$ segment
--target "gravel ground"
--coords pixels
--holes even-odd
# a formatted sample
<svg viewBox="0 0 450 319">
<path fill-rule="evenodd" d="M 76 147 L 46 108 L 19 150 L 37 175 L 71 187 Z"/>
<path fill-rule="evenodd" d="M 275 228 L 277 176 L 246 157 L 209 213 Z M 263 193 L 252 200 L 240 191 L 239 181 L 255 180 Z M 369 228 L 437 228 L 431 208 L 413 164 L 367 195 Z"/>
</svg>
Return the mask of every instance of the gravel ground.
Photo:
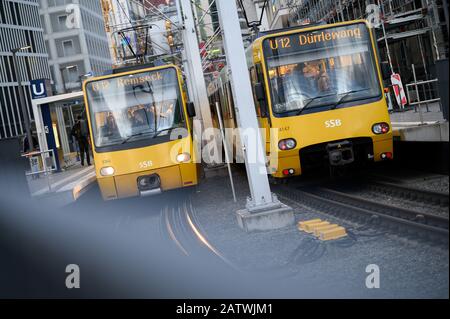
<svg viewBox="0 0 450 319">
<path fill-rule="evenodd" d="M 440 192 L 449 193 L 449 176 L 443 176 L 441 177 L 434 178 L 432 179 L 428 179 L 420 181 L 416 181 L 410 184 L 413 186 L 427 190 Z"/>
<path fill-rule="evenodd" d="M 408 185 L 422 189 L 433 191 L 444 192 L 449 193 L 449 175 L 440 175 L 419 171 L 417 171 L 387 168 L 375 168 L 372 175 L 388 182 L 394 182 Z"/>
<path fill-rule="evenodd" d="M 448 207 L 444 207 L 437 205 L 426 203 L 419 201 L 410 200 L 385 194 L 367 189 L 360 189 L 356 190 L 346 191 L 348 193 L 373 201 L 386 203 L 393 206 L 413 210 L 419 213 L 433 214 L 438 216 L 449 217 L 449 211 Z"/>
<path fill-rule="evenodd" d="M 281 199 L 294 208 L 296 221 L 320 218 L 339 223 L 344 226 L 355 236 L 356 241 L 348 237 L 334 242 L 319 242 L 308 235 L 297 230 L 296 225 L 279 230 L 263 232 L 246 233 L 238 227 L 234 211 L 245 207 L 245 198 L 249 192 L 245 177 L 239 171 L 234 174 L 239 203 L 233 203 L 228 177 L 214 177 L 201 184 L 193 197 L 196 218 L 202 230 L 209 241 L 218 251 L 238 268 L 250 274 L 261 274 L 270 278 L 278 278 L 292 284 L 307 279 L 313 284 L 320 297 L 351 298 L 448 298 L 449 276 L 448 260 L 449 262 L 448 247 L 434 247 L 429 244 L 416 242 L 385 233 L 379 229 L 364 228 L 364 225 L 348 224 L 320 212 L 315 211 L 286 199 Z M 380 266 L 381 289 L 367 289 L 365 285 L 366 275 L 366 267 L 371 264 Z M 299 284 L 297 291 L 290 292 L 294 298 L 299 295 L 308 296 L 309 288 Z"/>
</svg>

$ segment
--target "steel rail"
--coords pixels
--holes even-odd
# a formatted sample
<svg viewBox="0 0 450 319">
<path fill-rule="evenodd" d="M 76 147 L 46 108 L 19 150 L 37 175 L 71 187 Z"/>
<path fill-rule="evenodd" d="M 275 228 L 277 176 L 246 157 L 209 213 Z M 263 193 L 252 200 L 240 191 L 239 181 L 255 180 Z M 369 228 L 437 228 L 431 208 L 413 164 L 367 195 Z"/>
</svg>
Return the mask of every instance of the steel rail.
<svg viewBox="0 0 450 319">
<path fill-rule="evenodd" d="M 429 202 L 436 205 L 444 206 L 444 207 L 449 205 L 449 194 L 442 192 L 437 192 L 399 184 L 375 180 L 368 184 L 369 188 L 379 191 L 386 194 L 391 194 L 402 198 L 422 201 L 426 203 Z"/>
<path fill-rule="evenodd" d="M 354 220 L 355 218 L 361 220 L 367 221 L 368 218 L 373 225 L 386 226 L 398 233 L 399 230 L 404 230 L 407 234 L 419 238 L 426 238 L 446 244 L 448 244 L 449 233 L 448 224 L 448 219 L 441 217 L 407 210 L 367 200 L 343 193 L 321 188 L 316 188 L 315 191 L 298 189 L 293 189 L 285 186 L 279 188 L 280 194 L 317 209 L 323 213 L 335 216 L 339 218 Z"/>
</svg>

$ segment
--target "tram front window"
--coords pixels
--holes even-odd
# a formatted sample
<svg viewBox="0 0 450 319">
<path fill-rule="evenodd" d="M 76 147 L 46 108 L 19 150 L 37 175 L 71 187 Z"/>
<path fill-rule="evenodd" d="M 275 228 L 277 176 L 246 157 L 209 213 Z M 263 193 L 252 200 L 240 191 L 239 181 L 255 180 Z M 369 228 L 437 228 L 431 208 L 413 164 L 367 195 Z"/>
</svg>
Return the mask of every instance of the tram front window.
<svg viewBox="0 0 450 319">
<path fill-rule="evenodd" d="M 163 70 L 134 74 L 92 82 L 87 84 L 86 90 L 88 99 L 95 145 L 98 148 L 117 145 L 121 145 L 155 138 L 161 136 L 169 135 L 173 128 L 185 128 L 185 121 L 183 113 L 182 103 L 176 70 L 171 68 Z"/>
<path fill-rule="evenodd" d="M 326 110 L 343 106 L 347 103 L 381 96 L 381 92 L 374 61 L 373 51 L 368 31 L 364 24 L 346 26 L 319 30 L 266 40 L 264 46 L 269 76 L 273 110 L 275 114 L 295 115 Z"/>
</svg>

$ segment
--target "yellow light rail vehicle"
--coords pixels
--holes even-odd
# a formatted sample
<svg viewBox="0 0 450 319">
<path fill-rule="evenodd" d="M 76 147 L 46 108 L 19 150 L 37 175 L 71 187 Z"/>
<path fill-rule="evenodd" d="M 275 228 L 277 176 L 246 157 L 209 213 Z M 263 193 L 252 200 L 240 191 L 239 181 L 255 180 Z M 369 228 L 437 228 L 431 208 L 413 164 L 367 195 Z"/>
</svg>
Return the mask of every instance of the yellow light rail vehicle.
<svg viewBox="0 0 450 319">
<path fill-rule="evenodd" d="M 393 158 L 393 136 L 383 84 L 383 78 L 374 37 L 365 20 L 359 20 L 334 24 L 306 26 L 264 34 L 253 42 L 247 51 L 247 59 L 259 123 L 269 133 L 271 128 L 278 130 L 277 167 L 268 167 L 270 173 L 275 179 L 301 175 L 304 171 L 323 163 L 334 169 L 356 162 L 389 160 Z M 215 84 L 211 85 L 209 90 L 211 103 L 219 101 L 224 121 L 228 127 L 231 117 L 234 127 L 237 123 L 228 109 L 232 104 L 227 71 L 225 69 Z M 270 152 L 270 137 L 266 137 L 266 154 L 274 157 Z"/>
<path fill-rule="evenodd" d="M 195 109 L 192 103 L 186 102 L 181 73 L 177 66 L 168 65 L 148 68 L 142 66 L 114 70 L 113 74 L 90 79 L 83 84 L 90 134 L 90 138 L 94 156 L 97 179 L 103 198 L 109 200 L 137 196 L 146 196 L 173 189 L 192 186 L 198 183 L 199 170 L 192 140 L 192 119 L 195 115 Z"/>
</svg>

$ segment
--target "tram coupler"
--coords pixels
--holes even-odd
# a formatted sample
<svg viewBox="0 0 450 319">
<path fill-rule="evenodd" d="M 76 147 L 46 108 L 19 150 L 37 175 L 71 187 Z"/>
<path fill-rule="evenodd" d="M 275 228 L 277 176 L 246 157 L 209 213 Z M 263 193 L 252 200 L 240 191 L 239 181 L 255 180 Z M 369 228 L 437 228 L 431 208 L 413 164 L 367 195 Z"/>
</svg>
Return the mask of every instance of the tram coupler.
<svg viewBox="0 0 450 319">
<path fill-rule="evenodd" d="M 355 160 L 353 148 L 353 144 L 349 141 L 343 141 L 341 142 L 333 143 L 329 143 L 326 148 L 327 149 L 330 165 L 335 166 L 341 166 L 353 163 Z"/>
<path fill-rule="evenodd" d="M 137 181 L 139 192 L 141 197 L 145 197 L 150 196 L 157 195 L 162 193 L 161 186 L 161 180 L 158 174 L 151 174 L 153 175 L 143 176 L 139 177 Z"/>
</svg>

